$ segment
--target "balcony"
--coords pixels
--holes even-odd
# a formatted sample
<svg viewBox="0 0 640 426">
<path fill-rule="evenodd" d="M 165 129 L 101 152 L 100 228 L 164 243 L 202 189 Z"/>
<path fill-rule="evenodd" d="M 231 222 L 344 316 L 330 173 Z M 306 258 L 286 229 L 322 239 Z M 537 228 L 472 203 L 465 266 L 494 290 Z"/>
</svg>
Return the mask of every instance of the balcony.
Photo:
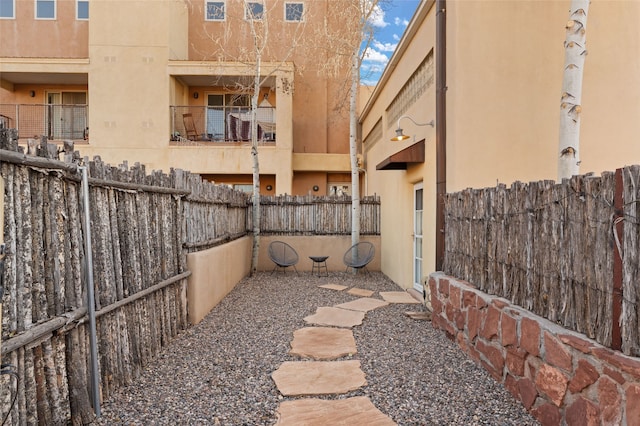
<svg viewBox="0 0 640 426">
<path fill-rule="evenodd" d="M 203 107 L 185 106 L 170 106 L 171 126 L 171 137 L 172 145 L 191 144 L 195 142 L 230 143 L 250 142 L 252 138 L 251 119 L 251 107 L 230 107 L 218 106 L 214 107 L 208 106 Z M 257 139 L 260 144 L 274 144 L 276 140 L 276 112 L 274 107 L 258 107 L 256 112 L 257 130 Z"/>
<path fill-rule="evenodd" d="M 88 109 L 87 105 L 72 104 L 68 105 L 56 104 L 0 104 L 0 128 L 17 128 L 19 139 L 36 138 L 45 136 L 51 141 L 73 140 L 78 141 L 88 140 Z"/>
<path fill-rule="evenodd" d="M 170 106 L 171 129 L 170 138 L 173 145 L 189 144 L 196 142 L 239 143 L 251 141 L 251 107 L 212 107 Z M 19 139 L 38 138 L 45 135 L 52 142 L 65 140 L 84 141 L 89 140 L 88 115 L 88 105 L 36 104 L 0 104 L 0 128 L 17 128 Z M 258 140 L 262 144 L 274 144 L 276 140 L 276 112 L 274 107 L 259 107 L 256 112 Z"/>
</svg>

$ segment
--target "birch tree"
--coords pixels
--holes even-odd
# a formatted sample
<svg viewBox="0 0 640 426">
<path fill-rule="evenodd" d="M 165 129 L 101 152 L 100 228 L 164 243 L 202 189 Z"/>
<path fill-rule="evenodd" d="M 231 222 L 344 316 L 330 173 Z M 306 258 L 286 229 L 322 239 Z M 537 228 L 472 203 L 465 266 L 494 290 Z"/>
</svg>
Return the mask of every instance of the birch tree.
<svg viewBox="0 0 640 426">
<path fill-rule="evenodd" d="M 270 1 L 266 0 L 256 1 L 241 0 L 242 8 L 242 16 L 224 11 L 227 18 L 222 32 L 209 33 L 205 35 L 213 42 L 214 52 L 206 56 L 214 55 L 221 62 L 233 60 L 246 66 L 252 75 L 251 81 L 247 81 L 239 76 L 233 85 L 235 90 L 251 94 L 250 124 L 251 130 L 252 190 L 252 228 L 253 236 L 251 270 L 252 276 L 257 270 L 260 242 L 260 170 L 259 163 L 257 111 L 261 87 L 274 75 L 279 65 L 286 63 L 301 46 L 304 32 L 304 20 L 300 19 L 299 25 L 295 25 L 287 34 L 279 33 L 276 40 L 270 40 L 270 25 L 284 20 L 278 17 L 275 7 L 283 5 L 281 1 Z M 271 64 L 270 71 L 264 75 L 262 64 L 267 57 Z"/>
<path fill-rule="evenodd" d="M 558 164 L 558 181 L 579 174 L 580 167 L 580 126 L 582 87 L 585 58 L 587 54 L 586 45 L 586 30 L 589 0 L 571 0 L 569 19 L 566 25 L 566 39 L 564 43 L 565 57 L 560 113 L 559 159 Z"/>
<path fill-rule="evenodd" d="M 325 47 L 332 52 L 333 59 L 328 70 L 329 73 L 345 68 L 339 68 L 340 61 L 348 58 L 350 65 L 349 72 L 345 81 L 349 81 L 348 89 L 349 131 L 349 144 L 352 196 L 351 218 L 352 222 L 351 239 L 352 245 L 359 242 L 360 234 L 360 196 L 357 128 L 358 130 L 357 102 L 360 84 L 360 69 L 375 32 L 371 20 L 374 15 L 380 11 L 381 0 L 337 0 L 330 3 L 331 8 L 328 20 L 332 23 L 340 22 L 344 27 L 352 29 L 349 34 L 335 34 L 325 31 Z"/>
</svg>

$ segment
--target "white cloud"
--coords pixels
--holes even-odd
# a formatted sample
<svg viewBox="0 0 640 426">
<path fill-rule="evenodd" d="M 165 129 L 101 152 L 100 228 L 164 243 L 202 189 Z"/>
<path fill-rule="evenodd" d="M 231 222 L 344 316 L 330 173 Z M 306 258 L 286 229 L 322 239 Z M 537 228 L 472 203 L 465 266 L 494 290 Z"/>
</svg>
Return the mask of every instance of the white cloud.
<svg viewBox="0 0 640 426">
<path fill-rule="evenodd" d="M 383 43 L 376 40 L 374 40 L 373 43 L 373 47 L 379 51 L 384 52 L 393 52 L 396 48 L 397 47 L 397 43 Z"/>
<path fill-rule="evenodd" d="M 399 41 L 401 37 L 398 35 L 394 33 L 392 36 L 394 40 Z"/>
<path fill-rule="evenodd" d="M 384 54 L 374 49 L 369 48 L 365 51 L 364 56 L 364 61 L 371 62 L 381 63 L 385 64 L 388 62 L 389 58 Z"/>
<path fill-rule="evenodd" d="M 379 28 L 383 28 L 390 24 L 389 23 L 385 21 L 385 12 L 379 6 L 375 6 L 373 12 L 369 18 L 369 23 L 374 27 Z"/>
<path fill-rule="evenodd" d="M 407 19 L 399 17 L 396 17 L 394 20 L 395 25 L 400 26 L 406 27 L 407 26 L 409 22 Z"/>
</svg>

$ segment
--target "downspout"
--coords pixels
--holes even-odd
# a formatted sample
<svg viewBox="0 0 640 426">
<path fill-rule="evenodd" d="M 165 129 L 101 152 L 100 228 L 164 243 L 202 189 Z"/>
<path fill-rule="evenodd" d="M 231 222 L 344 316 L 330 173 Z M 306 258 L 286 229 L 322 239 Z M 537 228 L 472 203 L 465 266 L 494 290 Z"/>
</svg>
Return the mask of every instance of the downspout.
<svg viewBox="0 0 640 426">
<path fill-rule="evenodd" d="M 82 174 L 82 196 L 84 212 L 85 247 L 86 277 L 87 303 L 87 309 L 89 320 L 90 354 L 90 378 L 93 407 L 97 418 L 101 418 L 99 374 L 97 343 L 94 285 L 93 266 L 91 236 L 91 228 L 89 198 L 88 170 L 86 166 L 78 167 Z"/>
<path fill-rule="evenodd" d="M 446 0 L 436 0 L 436 56 L 435 60 L 436 74 L 436 253 L 435 265 L 436 271 L 442 271 L 444 259 L 445 245 L 444 197 L 446 193 L 446 93 L 447 89 L 446 78 Z"/>
</svg>

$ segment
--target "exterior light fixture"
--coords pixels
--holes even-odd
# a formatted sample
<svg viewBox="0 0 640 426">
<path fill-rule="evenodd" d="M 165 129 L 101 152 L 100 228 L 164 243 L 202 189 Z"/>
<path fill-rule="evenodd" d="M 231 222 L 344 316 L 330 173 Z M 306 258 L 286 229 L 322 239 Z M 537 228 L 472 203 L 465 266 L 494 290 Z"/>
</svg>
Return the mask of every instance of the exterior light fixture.
<svg viewBox="0 0 640 426">
<path fill-rule="evenodd" d="M 266 185 L 266 189 L 267 191 L 271 191 L 273 189 L 272 185 Z"/>
<path fill-rule="evenodd" d="M 396 136 L 390 139 L 393 141 L 402 141 L 410 138 L 406 135 L 405 135 L 402 128 L 400 126 L 400 121 L 404 118 L 408 119 L 418 126 L 429 126 L 434 127 L 435 125 L 434 119 L 426 123 L 418 123 L 411 118 L 411 117 L 407 115 L 403 115 L 398 119 L 396 132 Z"/>
<path fill-rule="evenodd" d="M 313 187 L 313 191 L 317 192 L 318 190 L 319 192 L 319 187 L 318 185 L 314 185 Z"/>
<path fill-rule="evenodd" d="M 193 98 L 196 99 L 200 98 L 199 97 L 199 93 L 198 92 L 194 92 L 193 94 Z"/>
</svg>

